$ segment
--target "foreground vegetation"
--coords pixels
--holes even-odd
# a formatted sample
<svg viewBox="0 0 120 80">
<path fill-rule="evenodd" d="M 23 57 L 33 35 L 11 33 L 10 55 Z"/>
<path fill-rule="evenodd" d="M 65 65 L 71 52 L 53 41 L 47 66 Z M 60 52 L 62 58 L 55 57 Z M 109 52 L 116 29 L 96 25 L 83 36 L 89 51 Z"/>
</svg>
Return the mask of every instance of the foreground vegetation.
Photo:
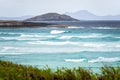
<svg viewBox="0 0 120 80">
<path fill-rule="evenodd" d="M 78 68 L 71 69 L 65 68 L 58 69 L 55 71 L 52 70 L 48 67 L 47 67 L 43 69 L 39 69 L 35 67 L 30 66 L 26 66 L 17 64 L 13 64 L 12 62 L 2 61 L 0 59 L 0 80 L 120 80 L 120 67 L 115 68 L 113 67 L 107 66 L 101 67 L 101 74 L 97 74 L 93 73 L 89 70 L 84 69 L 80 67 Z"/>
</svg>

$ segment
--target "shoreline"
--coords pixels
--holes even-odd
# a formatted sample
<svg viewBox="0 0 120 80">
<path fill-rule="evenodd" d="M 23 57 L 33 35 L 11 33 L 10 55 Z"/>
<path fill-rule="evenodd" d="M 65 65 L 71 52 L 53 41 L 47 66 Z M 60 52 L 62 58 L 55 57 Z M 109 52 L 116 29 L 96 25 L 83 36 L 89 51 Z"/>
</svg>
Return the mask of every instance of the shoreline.
<svg viewBox="0 0 120 80">
<path fill-rule="evenodd" d="M 7 61 L 0 60 L 0 80 L 119 80 L 120 78 L 120 66 L 119 66 L 116 68 L 115 68 L 111 66 L 105 66 L 100 68 L 101 72 L 102 73 L 94 73 L 90 70 L 89 69 L 85 69 L 81 67 L 71 69 L 63 67 L 61 68 L 59 68 L 54 71 L 50 68 L 47 65 L 45 68 L 41 69 L 39 69 L 35 67 L 31 66 L 27 66 L 19 64 L 15 64 L 11 62 Z"/>
<path fill-rule="evenodd" d="M 43 22 L 39 23 L 32 22 L 18 21 L 10 21 L 12 20 L 8 21 L 4 20 L 0 20 L 0 27 L 12 27 L 10 28 L 14 27 L 13 28 L 26 27 L 45 27 L 50 25 L 54 25 L 53 24 L 47 23 L 41 23 Z"/>
<path fill-rule="evenodd" d="M 19 21 L 13 21 L 9 20 L 11 21 L 0 20 L 0 28 L 35 28 L 44 27 L 48 28 L 53 27 L 65 28 L 69 26 L 67 25 L 54 23 L 40 22 L 39 23 L 35 22 L 31 22 Z"/>
</svg>

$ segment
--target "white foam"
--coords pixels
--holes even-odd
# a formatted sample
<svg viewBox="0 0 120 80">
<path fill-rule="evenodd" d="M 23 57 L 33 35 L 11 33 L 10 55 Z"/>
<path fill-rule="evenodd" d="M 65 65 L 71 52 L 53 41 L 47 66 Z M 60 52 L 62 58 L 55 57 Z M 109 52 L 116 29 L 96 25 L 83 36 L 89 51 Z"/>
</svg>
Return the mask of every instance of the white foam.
<svg viewBox="0 0 120 80">
<path fill-rule="evenodd" d="M 28 44 L 39 44 L 52 45 L 69 45 L 67 44 L 73 45 L 77 45 L 79 43 L 75 42 L 66 41 L 64 42 L 58 42 L 46 41 L 37 41 L 35 42 L 28 42 Z"/>
<path fill-rule="evenodd" d="M 58 39 L 70 39 L 74 36 L 62 36 Z"/>
<path fill-rule="evenodd" d="M 82 62 L 86 59 L 65 59 L 66 62 Z"/>
<path fill-rule="evenodd" d="M 92 27 L 92 29 L 117 29 L 119 28 L 109 27 Z"/>
<path fill-rule="evenodd" d="M 84 27 L 72 26 L 68 26 L 68 28 L 84 28 Z"/>
<path fill-rule="evenodd" d="M 21 37 L 54 37 L 51 35 L 46 36 L 42 34 L 43 35 L 39 34 L 21 34 L 20 38 Z"/>
<path fill-rule="evenodd" d="M 100 38 L 100 36 L 94 35 L 85 35 L 83 36 L 62 36 L 58 39 L 70 39 L 74 37 L 75 38 Z"/>
<path fill-rule="evenodd" d="M 97 47 L 97 48 L 105 46 L 105 44 L 99 43 L 84 43 L 83 46 L 86 47 Z"/>
<path fill-rule="evenodd" d="M 78 38 L 100 38 L 100 36 L 94 35 L 87 35 L 83 36 L 78 36 Z"/>
<path fill-rule="evenodd" d="M 30 41 L 38 40 L 42 40 L 38 38 L 18 38 L 15 40 L 32 40 Z"/>
<path fill-rule="evenodd" d="M 6 47 L 2 47 L 6 50 L 11 49 L 17 49 L 19 48 L 8 46 Z"/>
<path fill-rule="evenodd" d="M 21 34 L 21 36 L 15 37 L 0 37 L 1 40 L 41 40 L 51 38 L 55 38 L 57 36 L 53 35 L 48 35 L 34 34 Z"/>
<path fill-rule="evenodd" d="M 114 37 L 116 38 L 120 38 L 119 35 L 118 37 Z"/>
<path fill-rule="evenodd" d="M 23 34 L 19 37 L 41 37 L 41 35 L 37 34 L 39 35 L 35 34 Z"/>
<path fill-rule="evenodd" d="M 22 36 L 16 39 L 21 40 L 39 40 L 51 38 L 55 38 L 57 36 L 50 35 L 46 35 L 34 34 L 28 35 L 22 34 L 24 35 L 20 35 Z"/>
<path fill-rule="evenodd" d="M 10 52 L 12 53 L 6 52 L 0 52 L 0 55 L 6 55 L 4 54 L 12 55 L 16 54 L 14 55 L 18 54 L 16 55 L 27 54 L 31 54 L 29 53 L 22 53 L 16 52 L 18 53 Z"/>
<path fill-rule="evenodd" d="M 28 45 L 32 45 L 43 46 L 52 46 L 48 48 L 55 47 L 56 48 L 57 47 L 61 48 L 64 49 L 62 48 L 67 49 L 72 48 L 73 51 L 73 49 L 78 52 L 78 51 L 82 52 L 80 51 L 98 51 L 102 52 L 102 51 L 106 52 L 110 51 L 108 52 L 113 51 L 120 51 L 119 47 L 118 42 L 101 42 L 103 43 L 99 42 L 81 42 L 67 41 L 61 41 L 63 42 L 59 41 L 61 42 L 57 41 L 58 42 L 52 41 L 31 41 L 27 42 Z"/>
<path fill-rule="evenodd" d="M 87 43 L 81 42 L 74 42 L 68 41 L 60 42 L 46 41 L 37 41 L 33 42 L 28 42 L 28 44 L 37 44 L 50 45 L 72 45 L 84 47 L 92 47 L 97 48 L 105 46 L 105 44 L 99 43 L 89 43 L 85 42 Z"/>
<path fill-rule="evenodd" d="M 116 45 L 117 48 L 120 48 L 120 45 Z"/>
<path fill-rule="evenodd" d="M 8 34 L 12 35 L 17 34 L 21 34 L 23 33 L 18 33 L 6 32 L 0 32 L 0 34 Z"/>
<path fill-rule="evenodd" d="M 10 46 L 5 46 L 7 47 L 3 47 L 3 48 L 0 52 L 6 52 L 8 50 L 17 50 L 18 48 Z"/>
<path fill-rule="evenodd" d="M 87 35 L 89 34 L 85 35 L 77 36 L 80 38 L 100 38 L 107 37 L 109 35 L 105 35 L 97 33 L 93 33 L 91 34 Z"/>
<path fill-rule="evenodd" d="M 109 35 L 105 35 L 96 33 L 92 33 L 92 34 L 81 36 L 79 37 L 82 38 L 100 38 L 107 37 Z"/>
<path fill-rule="evenodd" d="M 104 35 L 96 33 L 91 33 L 93 34 L 85 35 L 79 35 L 70 36 L 68 35 L 62 36 L 58 39 L 65 39 L 78 38 L 99 38 L 108 37 L 110 35 Z"/>
<path fill-rule="evenodd" d="M 111 58 L 99 57 L 96 59 L 94 59 L 87 61 L 91 63 L 104 62 L 113 62 L 120 61 L 120 58 L 117 57 Z"/>
<path fill-rule="evenodd" d="M 66 31 L 58 30 L 53 30 L 49 33 L 52 34 L 60 34 L 65 32 Z"/>
<path fill-rule="evenodd" d="M 34 38 L 24 37 L 1 37 L 1 39 L 6 40 L 42 40 L 38 38 Z"/>
</svg>

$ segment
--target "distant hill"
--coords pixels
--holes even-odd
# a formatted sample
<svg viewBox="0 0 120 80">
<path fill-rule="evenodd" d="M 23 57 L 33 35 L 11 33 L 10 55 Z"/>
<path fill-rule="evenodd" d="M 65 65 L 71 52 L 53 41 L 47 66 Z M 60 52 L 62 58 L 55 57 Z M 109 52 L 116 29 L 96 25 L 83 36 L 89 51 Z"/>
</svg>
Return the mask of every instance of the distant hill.
<svg viewBox="0 0 120 80">
<path fill-rule="evenodd" d="M 24 20 L 26 21 L 80 21 L 77 19 L 75 19 L 70 16 L 64 14 L 52 13 L 49 13 L 45 14 L 37 16 L 30 18 Z"/>
<path fill-rule="evenodd" d="M 98 16 L 85 10 L 80 10 L 82 11 L 78 11 L 73 13 L 68 13 L 70 12 L 65 13 L 65 14 L 77 19 L 82 20 L 120 20 L 120 15 L 110 15 L 102 16 Z"/>
</svg>

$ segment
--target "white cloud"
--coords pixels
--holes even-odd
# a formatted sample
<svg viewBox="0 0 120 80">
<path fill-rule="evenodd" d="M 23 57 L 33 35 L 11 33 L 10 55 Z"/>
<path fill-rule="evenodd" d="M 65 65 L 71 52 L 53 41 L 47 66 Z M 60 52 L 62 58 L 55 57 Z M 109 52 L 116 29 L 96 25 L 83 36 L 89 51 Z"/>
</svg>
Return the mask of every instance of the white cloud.
<svg viewBox="0 0 120 80">
<path fill-rule="evenodd" d="M 95 14 L 100 15 L 105 15 L 112 14 L 110 15 L 120 14 L 120 4 L 119 6 L 120 0 L 0 0 L 0 9 L 1 11 L 0 16 L 14 16 L 31 15 L 37 15 L 42 14 L 48 12 L 57 12 L 61 13 L 70 12 L 74 12 L 80 10 L 87 10 Z"/>
</svg>

